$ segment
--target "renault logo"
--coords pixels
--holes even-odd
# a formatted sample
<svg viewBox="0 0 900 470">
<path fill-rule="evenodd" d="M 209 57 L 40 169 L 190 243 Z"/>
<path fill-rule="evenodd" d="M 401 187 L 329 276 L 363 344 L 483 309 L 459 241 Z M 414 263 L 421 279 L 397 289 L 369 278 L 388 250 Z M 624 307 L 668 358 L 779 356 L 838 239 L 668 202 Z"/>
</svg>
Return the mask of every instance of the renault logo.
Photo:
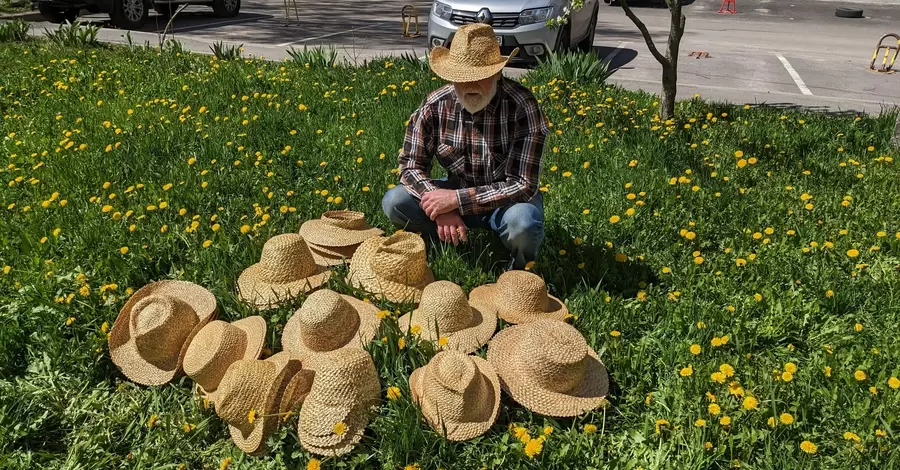
<svg viewBox="0 0 900 470">
<path fill-rule="evenodd" d="M 479 23 L 483 23 L 485 24 L 492 25 L 493 21 L 493 17 L 491 13 L 487 8 L 483 8 L 477 13 L 476 18 Z"/>
</svg>

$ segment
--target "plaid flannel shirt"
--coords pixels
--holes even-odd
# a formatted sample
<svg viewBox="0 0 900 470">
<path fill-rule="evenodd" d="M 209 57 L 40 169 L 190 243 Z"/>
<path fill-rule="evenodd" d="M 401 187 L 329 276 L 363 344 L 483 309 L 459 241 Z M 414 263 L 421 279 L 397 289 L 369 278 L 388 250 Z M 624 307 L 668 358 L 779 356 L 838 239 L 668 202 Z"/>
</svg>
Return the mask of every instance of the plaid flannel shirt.
<svg viewBox="0 0 900 470">
<path fill-rule="evenodd" d="M 536 99 L 529 89 L 507 78 L 502 78 L 498 84 L 496 95 L 484 110 L 473 115 L 462 107 L 451 84 L 434 91 L 425 100 L 421 107 L 412 114 L 407 126 L 404 144 L 399 156 L 400 179 L 407 191 L 420 200 L 425 193 L 437 189 L 429 175 L 434 156 L 448 174 L 448 180 L 456 190 L 459 210 L 462 215 L 479 214 L 514 203 L 529 201 L 538 192 L 544 142 L 549 129 Z"/>
</svg>

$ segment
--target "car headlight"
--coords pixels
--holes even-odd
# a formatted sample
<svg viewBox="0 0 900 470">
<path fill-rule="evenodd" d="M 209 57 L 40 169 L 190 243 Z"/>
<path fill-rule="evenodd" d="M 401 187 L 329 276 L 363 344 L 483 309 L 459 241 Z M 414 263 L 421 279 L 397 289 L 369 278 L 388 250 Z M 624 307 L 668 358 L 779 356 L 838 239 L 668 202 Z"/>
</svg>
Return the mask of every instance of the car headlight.
<svg viewBox="0 0 900 470">
<path fill-rule="evenodd" d="M 523 25 L 546 22 L 552 15 L 553 7 L 544 7 L 546 8 L 541 8 L 526 10 L 522 11 L 519 16 L 519 24 Z"/>
<path fill-rule="evenodd" d="M 438 1 L 435 1 L 432 8 L 433 13 L 438 17 L 445 20 L 450 20 L 452 11 L 452 6 L 442 3 Z"/>
</svg>

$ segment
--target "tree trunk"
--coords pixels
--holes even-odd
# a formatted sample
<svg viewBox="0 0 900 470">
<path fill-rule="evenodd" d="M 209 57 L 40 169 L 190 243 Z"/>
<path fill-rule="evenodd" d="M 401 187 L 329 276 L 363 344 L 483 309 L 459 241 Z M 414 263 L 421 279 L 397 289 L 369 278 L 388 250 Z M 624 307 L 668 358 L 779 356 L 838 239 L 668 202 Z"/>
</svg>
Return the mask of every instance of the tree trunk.
<svg viewBox="0 0 900 470">
<path fill-rule="evenodd" d="M 662 70 L 662 94 L 659 106 L 659 111 L 660 119 L 663 121 L 673 118 L 675 115 L 675 110 L 677 86 L 677 71 L 674 64 L 670 67 L 663 65 Z"/>
<path fill-rule="evenodd" d="M 675 117 L 675 110 L 677 87 L 677 70 L 680 42 L 684 32 L 686 19 L 682 14 L 682 0 L 666 0 L 670 11 L 670 29 L 667 44 L 666 56 L 667 64 L 662 62 L 662 98 L 660 102 L 659 112 L 661 121 Z"/>
</svg>

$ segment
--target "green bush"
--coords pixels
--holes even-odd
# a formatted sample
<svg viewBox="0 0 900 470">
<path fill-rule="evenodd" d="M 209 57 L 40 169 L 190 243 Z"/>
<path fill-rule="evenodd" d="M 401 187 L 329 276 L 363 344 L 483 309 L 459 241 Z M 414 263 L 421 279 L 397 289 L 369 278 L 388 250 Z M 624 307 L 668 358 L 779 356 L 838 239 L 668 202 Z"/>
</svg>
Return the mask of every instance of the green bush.
<svg viewBox="0 0 900 470">
<path fill-rule="evenodd" d="M 538 81 L 548 82 L 555 79 L 571 83 L 575 83 L 585 86 L 604 84 L 614 71 L 609 70 L 609 63 L 602 60 L 596 53 L 586 53 L 575 51 L 567 51 L 565 52 L 554 52 L 549 54 L 548 58 L 539 60 L 538 66 L 529 74 Z"/>
<path fill-rule="evenodd" d="M 12 42 L 16 41 L 19 42 L 24 41 L 28 38 L 29 26 L 27 22 L 20 20 L 15 20 L 13 21 L 0 23 L 0 42 Z"/>
</svg>

